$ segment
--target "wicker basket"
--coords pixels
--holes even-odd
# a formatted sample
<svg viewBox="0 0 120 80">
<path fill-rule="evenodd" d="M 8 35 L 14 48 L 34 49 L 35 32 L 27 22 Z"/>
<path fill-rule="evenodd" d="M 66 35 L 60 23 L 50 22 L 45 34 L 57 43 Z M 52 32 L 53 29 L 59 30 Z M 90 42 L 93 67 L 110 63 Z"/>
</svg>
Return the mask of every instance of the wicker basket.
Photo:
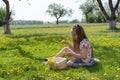
<svg viewBox="0 0 120 80">
<path fill-rule="evenodd" d="M 52 64 L 48 63 L 51 69 L 55 69 L 53 70 L 60 69 L 66 69 L 67 67 L 67 62 L 66 58 L 56 57 L 52 57 L 54 58 L 50 58 L 50 59 L 55 61 L 54 64 Z"/>
</svg>

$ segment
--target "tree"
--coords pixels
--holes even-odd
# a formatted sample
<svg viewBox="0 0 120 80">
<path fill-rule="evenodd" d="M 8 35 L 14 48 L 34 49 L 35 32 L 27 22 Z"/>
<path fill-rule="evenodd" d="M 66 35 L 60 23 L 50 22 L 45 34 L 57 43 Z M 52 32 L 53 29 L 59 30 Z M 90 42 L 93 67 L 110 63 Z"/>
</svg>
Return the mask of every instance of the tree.
<svg viewBox="0 0 120 80">
<path fill-rule="evenodd" d="M 5 18 L 5 13 L 6 13 L 4 8 L 2 6 L 0 9 L 0 26 L 4 25 L 3 24 L 3 22 Z"/>
<path fill-rule="evenodd" d="M 102 15 L 97 2 L 98 1 L 90 0 L 86 2 L 81 5 L 79 9 L 81 9 L 83 13 L 83 15 L 85 15 L 86 22 L 89 23 L 99 23 L 106 22 L 106 21 L 103 15 Z"/>
<path fill-rule="evenodd" d="M 94 20 L 94 22 L 98 23 L 102 23 L 106 22 L 106 20 L 101 11 L 99 8 L 98 4 L 96 0 L 93 0 L 92 5 L 93 3 L 93 9 L 92 13 Z M 107 8 L 107 6 L 103 6 L 106 8 Z"/>
<path fill-rule="evenodd" d="M 91 14 L 93 7 L 92 9 L 93 3 L 92 5 L 90 1 L 86 1 L 88 2 L 82 4 L 79 9 L 81 9 L 84 15 L 85 15 L 86 21 L 88 24 L 89 20 L 88 22 L 89 17 L 88 16 L 90 12 Z"/>
<path fill-rule="evenodd" d="M 106 21 L 105 17 L 104 17 L 100 11 L 98 12 L 96 12 L 94 18 L 96 23 L 105 23 Z"/>
<path fill-rule="evenodd" d="M 5 3 L 6 7 L 6 13 L 5 18 L 3 23 L 4 25 L 4 34 L 10 34 L 11 32 L 9 24 L 9 20 L 11 19 L 11 14 L 10 7 L 9 0 L 1 0 Z M 28 3 L 30 6 L 30 2 L 29 4 L 28 0 L 26 0 Z M 22 0 L 18 0 L 20 1 Z"/>
<path fill-rule="evenodd" d="M 72 9 L 68 9 L 70 10 L 64 8 L 64 6 L 60 4 L 52 3 L 54 4 L 51 4 L 48 6 L 48 10 L 45 12 L 52 16 L 56 18 L 56 24 L 60 23 L 59 22 L 59 19 L 62 17 L 67 16 L 65 15 L 70 16 L 71 16 L 72 12 L 73 12 Z"/>
<path fill-rule="evenodd" d="M 6 13 L 5 18 L 3 23 L 4 25 L 4 33 L 6 34 L 10 34 L 11 33 L 9 23 L 10 17 L 11 15 L 9 2 L 8 0 L 1 0 L 5 3 L 6 7 Z"/>
<path fill-rule="evenodd" d="M 98 3 L 101 10 L 105 17 L 109 22 L 109 28 L 112 29 L 116 29 L 117 16 L 116 15 L 117 10 L 120 3 L 120 0 L 116 0 L 118 1 L 116 3 L 114 7 L 113 5 L 113 1 L 112 0 L 108 0 L 110 11 L 110 15 L 107 13 L 105 9 L 101 0 L 97 0 Z"/>
</svg>

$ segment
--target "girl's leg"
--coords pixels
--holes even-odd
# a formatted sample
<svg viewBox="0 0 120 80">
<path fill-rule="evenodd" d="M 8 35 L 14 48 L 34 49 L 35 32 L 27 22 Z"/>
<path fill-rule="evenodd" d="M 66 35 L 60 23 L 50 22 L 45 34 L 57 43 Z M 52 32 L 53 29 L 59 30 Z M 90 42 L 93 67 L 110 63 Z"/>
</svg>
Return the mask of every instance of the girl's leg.
<svg viewBox="0 0 120 80">
<path fill-rule="evenodd" d="M 64 57 L 67 50 L 67 47 L 64 48 L 59 51 L 61 52 L 57 52 L 59 53 L 54 57 Z"/>
<path fill-rule="evenodd" d="M 74 53 L 70 48 L 66 47 L 62 49 L 55 57 L 65 57 L 65 53 Z M 76 58 L 72 57 L 69 57 L 71 61 L 72 59 L 72 61 Z"/>
</svg>

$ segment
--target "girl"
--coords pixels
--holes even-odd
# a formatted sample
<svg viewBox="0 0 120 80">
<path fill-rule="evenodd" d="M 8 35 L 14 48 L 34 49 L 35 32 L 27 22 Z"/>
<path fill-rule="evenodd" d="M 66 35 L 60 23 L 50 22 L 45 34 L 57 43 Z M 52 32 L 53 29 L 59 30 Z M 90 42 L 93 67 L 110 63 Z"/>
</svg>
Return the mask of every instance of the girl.
<svg viewBox="0 0 120 80">
<path fill-rule="evenodd" d="M 89 66 L 93 65 L 95 61 L 94 60 L 92 54 L 93 56 L 92 47 L 85 33 L 83 28 L 81 28 L 83 27 L 77 24 L 73 26 L 71 30 L 72 38 L 73 45 L 66 41 L 62 41 L 62 43 L 68 46 L 68 47 L 63 48 L 55 57 L 63 57 L 67 56 L 71 59 L 67 62 L 68 66 L 74 67 L 83 66 Z"/>
</svg>

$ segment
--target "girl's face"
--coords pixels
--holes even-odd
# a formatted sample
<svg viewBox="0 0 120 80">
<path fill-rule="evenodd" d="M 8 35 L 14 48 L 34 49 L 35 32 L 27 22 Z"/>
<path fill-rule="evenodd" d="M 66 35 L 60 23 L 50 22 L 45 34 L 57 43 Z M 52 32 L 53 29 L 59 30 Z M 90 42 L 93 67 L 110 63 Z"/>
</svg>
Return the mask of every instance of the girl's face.
<svg viewBox="0 0 120 80">
<path fill-rule="evenodd" d="M 76 31 L 72 29 L 71 32 L 73 40 L 77 40 L 78 37 Z"/>
</svg>

